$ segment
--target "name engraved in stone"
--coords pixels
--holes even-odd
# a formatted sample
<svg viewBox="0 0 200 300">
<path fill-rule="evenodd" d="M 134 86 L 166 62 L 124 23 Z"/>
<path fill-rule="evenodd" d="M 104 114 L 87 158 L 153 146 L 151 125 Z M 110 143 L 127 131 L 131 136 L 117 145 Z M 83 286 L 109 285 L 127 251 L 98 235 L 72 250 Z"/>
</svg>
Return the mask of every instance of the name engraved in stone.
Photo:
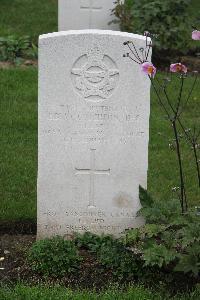
<svg viewBox="0 0 200 300">
<path fill-rule="evenodd" d="M 82 111 L 78 107 L 70 105 L 61 105 L 48 110 L 48 120 L 57 121 L 57 120 L 70 121 L 104 121 L 113 122 L 111 121 L 118 122 L 133 122 L 137 121 L 140 117 L 139 107 L 134 110 L 134 112 L 130 112 L 130 109 L 128 112 L 128 108 L 124 107 L 98 106 L 90 106 L 89 109 L 87 108 Z"/>
<path fill-rule="evenodd" d="M 134 112 L 128 111 L 127 106 L 122 106 L 90 105 L 80 111 L 79 107 L 75 105 L 60 105 L 55 107 L 50 108 L 47 112 L 48 128 L 43 129 L 43 133 L 49 135 L 57 135 L 62 137 L 66 144 L 71 143 L 75 143 L 79 144 L 86 143 L 91 143 L 89 142 L 100 144 L 115 143 L 125 144 L 130 143 L 134 143 L 134 138 L 138 138 L 145 137 L 145 132 L 142 127 L 143 125 L 140 121 L 140 113 L 141 107 L 136 107 Z"/>
</svg>

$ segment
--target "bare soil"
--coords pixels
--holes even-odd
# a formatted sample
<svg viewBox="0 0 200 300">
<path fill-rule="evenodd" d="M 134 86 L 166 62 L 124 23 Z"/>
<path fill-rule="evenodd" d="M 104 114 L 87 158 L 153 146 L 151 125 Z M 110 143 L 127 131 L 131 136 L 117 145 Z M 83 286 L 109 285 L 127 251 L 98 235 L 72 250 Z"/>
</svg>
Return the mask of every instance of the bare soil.
<svg viewBox="0 0 200 300">
<path fill-rule="evenodd" d="M 50 278 L 46 279 L 42 276 L 33 272 L 30 267 L 27 261 L 27 252 L 36 239 L 36 235 L 24 235 L 20 234 L 14 235 L 6 234 L 2 234 L 0 237 L 0 282 L 7 284 L 14 284 L 20 281 L 26 282 L 30 285 L 34 285 L 39 283 L 58 284 L 64 285 L 73 288 L 79 287 L 85 289 L 91 289 L 95 288 L 97 290 L 107 286 L 112 279 L 112 275 L 110 271 L 105 271 L 97 262 L 93 255 L 82 249 L 80 255 L 83 257 L 83 261 L 80 267 L 76 274 L 67 276 L 61 279 L 54 278 Z"/>
<path fill-rule="evenodd" d="M 0 281 L 5 282 L 11 282 L 26 278 L 30 273 L 30 271 L 26 261 L 26 253 L 29 248 L 35 240 L 37 238 L 33 235 L 12 235 L 4 234 L 0 236 Z"/>
<path fill-rule="evenodd" d="M 46 278 L 40 274 L 33 272 L 27 260 L 27 253 L 31 246 L 36 240 L 36 234 L 35 236 L 36 225 L 28 221 L 24 223 L 19 223 L 21 222 L 11 224 L 3 223 L 0 224 L 0 283 L 13 285 L 20 281 L 29 285 L 45 284 L 52 285 L 57 284 L 74 289 L 90 289 L 98 291 L 108 288 L 110 284 L 117 284 L 124 288 L 129 284 L 133 285 L 138 282 L 134 277 L 130 280 L 124 279 L 118 279 L 114 276 L 113 271 L 102 266 L 97 260 L 95 255 L 84 249 L 79 250 L 83 259 L 79 268 L 76 273 L 65 276 L 60 279 L 56 278 Z M 164 287 L 174 296 L 178 291 L 181 292 L 187 291 L 193 288 L 196 284 L 200 283 L 200 278 L 192 279 L 192 278 L 181 273 L 174 274 L 173 277 L 171 271 L 164 270 L 160 272 L 152 269 L 152 276 L 148 276 L 144 281 L 145 286 L 158 289 Z"/>
<path fill-rule="evenodd" d="M 0 69 L 7 69 L 19 67 L 21 68 L 25 68 L 30 66 L 34 66 L 37 67 L 38 63 L 38 61 L 36 60 L 24 60 L 23 62 L 18 65 L 15 64 L 9 61 L 0 61 Z"/>
</svg>

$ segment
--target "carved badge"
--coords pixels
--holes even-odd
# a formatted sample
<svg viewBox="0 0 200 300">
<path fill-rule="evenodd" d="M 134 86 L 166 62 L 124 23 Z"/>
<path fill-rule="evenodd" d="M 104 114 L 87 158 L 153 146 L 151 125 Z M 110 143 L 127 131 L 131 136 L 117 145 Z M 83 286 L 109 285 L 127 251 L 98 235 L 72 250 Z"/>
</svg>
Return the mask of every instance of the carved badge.
<svg viewBox="0 0 200 300">
<path fill-rule="evenodd" d="M 104 54 L 99 46 L 95 46 L 89 50 L 86 54 L 77 59 L 73 67 L 71 72 L 73 84 L 77 92 L 88 101 L 96 102 L 105 100 L 111 95 L 116 87 L 118 81 L 119 75 L 119 71 L 115 63 L 109 56 Z"/>
</svg>

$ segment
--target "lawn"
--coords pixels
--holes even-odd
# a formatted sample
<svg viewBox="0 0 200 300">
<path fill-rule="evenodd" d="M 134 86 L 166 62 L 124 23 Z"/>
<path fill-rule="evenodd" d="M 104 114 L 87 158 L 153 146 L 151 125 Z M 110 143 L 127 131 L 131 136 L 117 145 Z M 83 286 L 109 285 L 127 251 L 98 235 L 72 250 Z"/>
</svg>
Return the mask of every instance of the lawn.
<svg viewBox="0 0 200 300">
<path fill-rule="evenodd" d="M 16 220 L 27 219 L 36 220 L 36 189 L 37 167 L 37 68 L 16 68 L 8 70 L 0 70 L 0 92 L 1 98 L 0 107 L 1 111 L 0 128 L 0 201 L 1 220 Z M 171 188 L 179 185 L 177 164 L 175 151 L 170 150 L 169 146 L 171 134 L 171 129 L 156 101 L 154 93 L 152 93 L 151 106 L 150 134 L 148 188 L 152 195 L 162 201 L 172 196 Z M 199 202 L 199 190 L 195 175 L 195 166 L 193 162 L 190 148 L 188 145 L 184 147 L 184 165 L 186 169 L 185 176 L 187 184 L 188 199 L 190 205 L 197 205 Z M 189 128 L 194 122 L 199 128 L 200 123 L 199 120 L 200 86 L 199 81 L 197 85 L 185 114 L 185 123 Z M 170 94 L 173 98 L 176 93 L 176 89 L 172 86 L 170 89 Z M 188 78 L 186 82 L 186 87 L 191 84 L 192 78 Z"/>
<path fill-rule="evenodd" d="M 171 139 L 173 138 L 171 125 L 165 117 L 163 112 L 155 100 L 155 94 L 152 92 L 151 103 L 150 135 L 149 156 L 149 165 L 148 188 L 149 190 L 155 197 L 161 201 L 173 196 L 171 191 L 173 187 L 179 186 L 179 171 L 176 158 L 176 151 L 169 150 L 169 144 L 171 144 Z M 186 187 L 188 195 L 189 205 L 196 205 L 200 203 L 200 192 L 197 186 L 197 181 L 194 161 L 192 155 L 191 148 L 182 141 L 183 149 L 183 163 L 185 170 L 185 177 Z M 195 125 L 198 129 L 200 126 L 199 112 L 200 96 L 200 79 L 199 77 L 190 101 L 183 115 L 183 122 L 186 128 L 191 128 Z M 175 80 L 169 88 L 170 99 L 177 100 L 177 96 L 180 86 L 180 80 Z M 190 76 L 184 83 L 186 92 L 188 92 L 193 80 Z"/>
<path fill-rule="evenodd" d="M 0 289 L 0 300 L 34 300 L 38 299 L 47 300 L 105 300 L 152 300 L 169 300 L 167 299 L 176 300 L 198 300 L 200 296 L 200 292 L 198 289 L 189 295 L 178 295 L 172 298 L 164 293 L 161 294 L 154 291 L 148 290 L 142 287 L 138 287 L 130 288 L 124 292 L 114 288 L 110 288 L 108 291 L 99 293 L 94 292 L 80 291 L 73 292 L 63 287 L 56 287 L 52 288 L 44 287 L 29 287 L 21 285 L 17 285 L 14 289 L 4 288 Z"/>
<path fill-rule="evenodd" d="M 17 36 L 28 35 L 34 38 L 35 42 L 39 35 L 44 33 L 57 31 L 58 0 L 0 0 L 0 11 L 1 15 L 0 20 L 0 36 L 17 35 Z M 200 0 L 191 0 L 191 4 L 190 13 L 191 16 L 199 17 L 200 5 Z"/>
<path fill-rule="evenodd" d="M 1 13 L 0 22 L 0 36 L 6 36 L 13 35 L 17 36 L 28 35 L 32 37 L 36 41 L 39 35 L 45 33 L 57 31 L 57 14 L 58 9 L 57 0 L 0 0 L 0 15 Z"/>
<path fill-rule="evenodd" d="M 36 213 L 36 185 L 37 163 L 37 70 L 32 68 L 25 70 L 18 69 L 0 72 L 0 93 L 1 97 L 0 108 L 1 113 L 0 124 L 0 200 L 1 219 L 7 219 L 11 220 L 18 219 L 35 219 Z"/>
</svg>

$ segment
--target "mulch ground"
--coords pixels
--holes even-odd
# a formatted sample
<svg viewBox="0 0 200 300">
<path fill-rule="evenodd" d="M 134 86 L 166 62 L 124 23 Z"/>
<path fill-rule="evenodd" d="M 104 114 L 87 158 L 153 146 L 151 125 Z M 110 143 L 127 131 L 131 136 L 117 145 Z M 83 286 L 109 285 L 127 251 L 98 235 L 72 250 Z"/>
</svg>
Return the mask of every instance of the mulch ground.
<svg viewBox="0 0 200 300">
<path fill-rule="evenodd" d="M 37 238 L 33 235 L 12 235 L 4 234 L 0 236 L 0 281 L 7 283 L 17 281 L 17 280 L 26 278 L 30 273 L 29 267 L 27 265 L 25 257 L 27 251 L 32 244 Z"/>
<path fill-rule="evenodd" d="M 0 234 L 0 282 L 4 284 L 14 284 L 20 281 L 33 285 L 41 283 L 54 284 L 59 284 L 64 285 L 71 288 L 76 288 L 77 287 L 85 289 L 94 289 L 98 290 L 108 286 L 108 282 L 112 280 L 112 276 L 111 272 L 104 270 L 99 264 L 96 260 L 93 255 L 82 249 L 80 255 L 84 258 L 79 269 L 76 274 L 67 276 L 61 279 L 51 278 L 45 279 L 44 277 L 34 273 L 31 269 L 27 261 L 27 254 L 28 250 L 35 241 L 36 237 L 35 235 L 19 234 Z"/>
<path fill-rule="evenodd" d="M 24 60 L 21 64 L 17 65 L 11 62 L 7 61 L 0 61 L 0 69 L 8 69 L 15 68 L 16 66 L 21 68 L 25 68 L 31 66 L 37 67 L 38 63 L 38 61 L 36 60 Z"/>
<path fill-rule="evenodd" d="M 133 279 L 129 281 L 125 279 L 121 280 L 113 276 L 112 270 L 106 269 L 97 261 L 95 255 L 83 249 L 80 250 L 80 254 L 83 259 L 79 268 L 75 273 L 64 277 L 60 279 L 56 278 L 45 278 L 41 275 L 33 272 L 27 260 L 27 253 L 31 246 L 36 240 L 36 224 L 27 221 L 24 223 L 17 222 L 13 223 L 0 223 L 0 283 L 5 284 L 13 285 L 20 281 L 30 286 L 40 284 L 56 285 L 56 284 L 68 287 L 74 289 L 90 289 L 98 291 L 103 290 L 114 284 L 125 288 L 129 284 L 133 285 L 138 282 Z M 174 296 L 178 291 L 183 292 L 194 288 L 195 284 L 200 283 L 200 278 L 196 279 L 192 279 L 184 274 L 178 274 L 173 277 L 173 280 L 166 271 L 159 273 L 155 272 L 151 278 L 143 282 L 147 287 L 156 288 L 164 284 L 165 288 Z M 167 282 L 169 278 L 171 280 Z"/>
</svg>

